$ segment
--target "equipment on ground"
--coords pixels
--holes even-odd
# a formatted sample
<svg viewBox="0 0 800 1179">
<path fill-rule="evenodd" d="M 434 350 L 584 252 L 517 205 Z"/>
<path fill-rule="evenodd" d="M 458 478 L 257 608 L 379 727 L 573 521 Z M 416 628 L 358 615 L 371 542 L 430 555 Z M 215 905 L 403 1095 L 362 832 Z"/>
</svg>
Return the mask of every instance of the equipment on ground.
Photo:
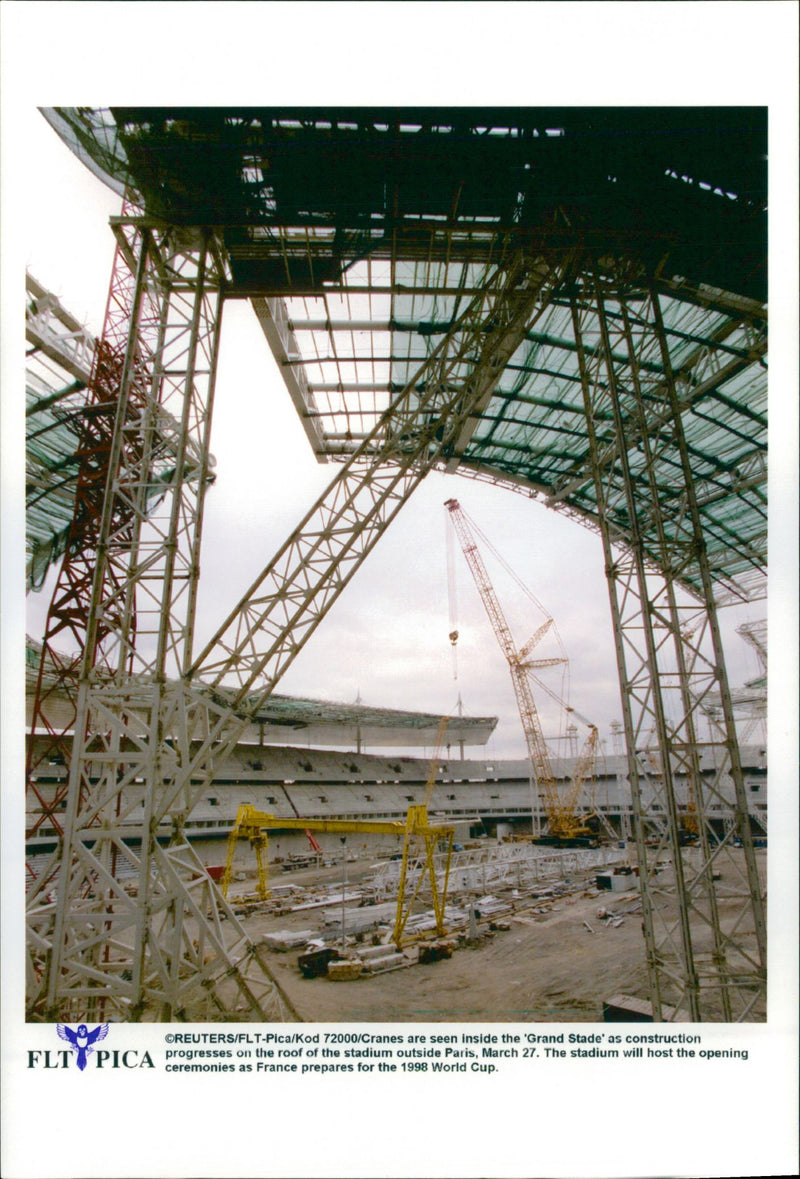
<svg viewBox="0 0 800 1179">
<path fill-rule="evenodd" d="M 228 853 L 221 885 L 223 896 L 227 897 L 237 845 L 240 839 L 246 838 L 255 849 L 258 868 L 258 896 L 266 900 L 269 895 L 267 876 L 267 831 L 272 830 L 293 830 L 347 833 L 403 835 L 404 841 L 395 921 L 391 937 L 398 948 L 414 939 L 413 935 L 406 935 L 407 923 L 427 876 L 429 881 L 437 935 L 442 937 L 445 933 L 444 918 L 454 834 L 453 825 L 429 824 L 426 803 L 409 806 L 405 823 L 392 821 L 303 818 L 281 818 L 259 811 L 250 804 L 241 804 L 228 840 Z M 434 856 L 443 843 L 445 852 L 443 875 L 437 876 Z"/>
</svg>

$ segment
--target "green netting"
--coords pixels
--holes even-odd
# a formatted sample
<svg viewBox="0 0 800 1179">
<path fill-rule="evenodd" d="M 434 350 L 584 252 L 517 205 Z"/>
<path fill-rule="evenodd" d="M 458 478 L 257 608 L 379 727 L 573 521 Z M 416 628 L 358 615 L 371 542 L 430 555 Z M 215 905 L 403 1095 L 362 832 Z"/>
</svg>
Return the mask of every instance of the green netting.
<svg viewBox="0 0 800 1179">
<path fill-rule="evenodd" d="M 74 508 L 78 464 L 75 456 L 78 440 L 79 391 L 59 397 L 57 404 L 36 409 L 54 394 L 65 389 L 59 383 L 66 375 L 57 376 L 53 364 L 37 373 L 29 366 L 34 362 L 30 360 L 26 378 L 27 435 L 26 442 L 26 550 L 27 584 L 29 589 L 40 588 L 51 564 L 63 553 Z M 52 384 L 45 379 L 44 372 L 53 374 Z M 75 388 L 76 382 L 66 388 Z"/>
</svg>

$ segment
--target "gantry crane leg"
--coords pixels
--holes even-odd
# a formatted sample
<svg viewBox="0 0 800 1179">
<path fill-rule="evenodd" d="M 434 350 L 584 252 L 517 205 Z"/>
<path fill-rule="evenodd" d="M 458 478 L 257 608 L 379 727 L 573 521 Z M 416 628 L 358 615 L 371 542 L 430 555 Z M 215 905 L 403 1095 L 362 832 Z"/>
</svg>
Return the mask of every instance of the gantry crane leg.
<svg viewBox="0 0 800 1179">
<path fill-rule="evenodd" d="M 222 893 L 227 897 L 236 850 L 240 840 L 246 838 L 256 850 L 259 878 L 259 892 L 265 899 L 268 895 L 266 858 L 267 852 L 267 832 L 272 829 L 366 834 L 403 835 L 403 845 L 396 913 L 392 937 L 398 949 L 410 939 L 405 933 L 408 921 L 426 878 L 429 882 L 437 932 L 441 936 L 445 931 L 445 911 L 454 833 L 451 825 L 429 823 L 426 803 L 409 807 L 405 823 L 374 820 L 322 819 L 305 817 L 281 818 L 258 810 L 248 803 L 240 805 L 235 823 L 229 835 L 226 866 L 222 881 Z M 437 871 L 436 856 L 442 843 L 444 847 L 444 865 L 440 876 Z M 412 881 L 411 874 L 415 869 L 416 875 Z"/>
</svg>

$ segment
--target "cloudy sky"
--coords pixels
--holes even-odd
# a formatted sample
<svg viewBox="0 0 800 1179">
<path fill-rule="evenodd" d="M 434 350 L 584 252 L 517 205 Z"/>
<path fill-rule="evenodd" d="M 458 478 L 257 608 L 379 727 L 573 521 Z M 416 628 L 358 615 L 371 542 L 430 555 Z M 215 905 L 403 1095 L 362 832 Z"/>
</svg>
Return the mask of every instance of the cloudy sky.
<svg viewBox="0 0 800 1179">
<path fill-rule="evenodd" d="M 494 756 L 523 756 L 524 744 L 508 671 L 460 552 L 456 550 L 458 630 L 457 680 L 451 651 L 444 500 L 454 495 L 553 618 L 569 660 L 570 704 L 596 724 L 608 739 L 610 722 L 621 717 L 599 536 L 518 493 L 451 476 L 432 474 L 413 496 L 281 682 L 279 691 L 338 701 L 362 700 L 371 705 L 447 713 L 454 711 L 460 694 L 465 713 L 497 716 L 500 722 L 487 752 Z M 250 304 L 236 301 L 225 307 L 212 444 L 218 478 L 208 497 L 199 614 L 200 634 L 211 634 L 335 473 L 337 467 L 315 461 Z M 26 266 L 91 330 L 100 333 L 113 254 L 108 218 L 119 211 L 119 198 L 92 176 L 55 135 L 37 111 L 24 111 L 31 168 L 25 230 Z M 519 647 L 544 619 L 487 553 L 485 557 Z M 755 655 L 732 631 L 741 620 L 764 617 L 764 603 L 725 614 L 732 682 L 759 673 Z M 563 737 L 564 717 L 543 692 L 537 693 L 546 737 Z M 53 576 L 28 602 L 28 630 L 40 635 Z M 559 695 L 563 686 L 560 669 L 542 674 Z M 542 642 L 540 655 L 559 654 L 555 638 Z"/>
</svg>

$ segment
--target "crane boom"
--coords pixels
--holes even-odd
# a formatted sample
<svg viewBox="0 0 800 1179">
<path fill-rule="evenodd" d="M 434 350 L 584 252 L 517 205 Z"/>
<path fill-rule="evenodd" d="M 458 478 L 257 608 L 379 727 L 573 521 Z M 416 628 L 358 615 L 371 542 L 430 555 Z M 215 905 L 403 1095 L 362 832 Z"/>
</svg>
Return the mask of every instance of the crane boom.
<svg viewBox="0 0 800 1179">
<path fill-rule="evenodd" d="M 565 809 L 565 815 L 570 816 L 574 815 L 576 810 L 582 789 L 587 779 L 594 778 L 597 755 L 598 737 L 598 728 L 590 722 L 583 722 L 588 724 L 590 730 L 583 747 L 580 753 L 564 805 Z"/>
<path fill-rule="evenodd" d="M 435 739 L 433 753 L 429 767 L 423 798 L 423 804 L 426 808 L 426 812 L 430 805 L 440 765 L 442 748 L 445 740 L 445 735 L 449 722 L 449 715 L 443 715 L 440 720 Z"/>
<path fill-rule="evenodd" d="M 496 637 L 508 664 L 535 782 L 544 797 L 546 810 L 549 818 L 558 811 L 558 793 L 547 748 L 523 659 L 517 649 L 500 603 L 468 523 L 458 501 L 451 498 L 446 503 L 466 560 L 493 628 Z M 547 628 L 540 628 L 524 648 L 526 657 Z"/>
<path fill-rule="evenodd" d="M 567 796 L 561 798 L 554 776 L 528 674 L 532 667 L 553 665 L 562 661 L 557 659 L 532 661 L 528 657 L 553 622 L 550 618 L 538 629 L 521 650 L 517 649 L 500 603 L 467 519 L 457 500 L 452 498 L 445 503 L 469 567 L 499 644 L 508 664 L 535 782 L 543 798 L 551 838 L 558 840 L 572 840 L 589 832 L 578 824 L 575 813 L 580 789 L 594 762 L 598 732 L 593 725 Z"/>
</svg>

